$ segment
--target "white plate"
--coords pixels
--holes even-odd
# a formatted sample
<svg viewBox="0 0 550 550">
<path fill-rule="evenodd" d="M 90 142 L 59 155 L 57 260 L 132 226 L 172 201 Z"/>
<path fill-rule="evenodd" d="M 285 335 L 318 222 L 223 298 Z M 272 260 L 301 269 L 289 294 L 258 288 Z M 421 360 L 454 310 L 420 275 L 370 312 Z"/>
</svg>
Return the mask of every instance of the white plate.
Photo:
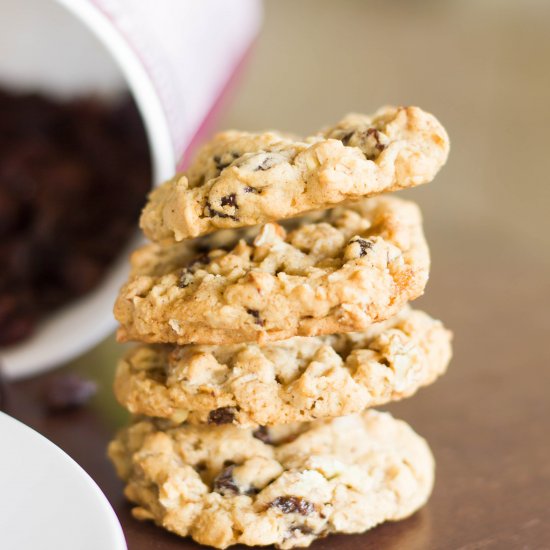
<svg viewBox="0 0 550 550">
<path fill-rule="evenodd" d="M 1 497 L 0 514 L 0 549 L 8 550 L 127 550 L 121 527 L 113 510 L 101 490 L 84 470 L 58 447 L 28 427 L 0 412 L 0 493 Z"/>
</svg>

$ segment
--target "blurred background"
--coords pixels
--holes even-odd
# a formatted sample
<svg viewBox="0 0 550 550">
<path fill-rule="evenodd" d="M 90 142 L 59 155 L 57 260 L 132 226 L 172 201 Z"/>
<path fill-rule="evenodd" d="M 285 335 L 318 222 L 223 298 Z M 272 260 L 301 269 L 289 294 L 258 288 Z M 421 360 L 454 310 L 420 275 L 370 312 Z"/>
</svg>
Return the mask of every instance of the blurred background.
<svg viewBox="0 0 550 550">
<path fill-rule="evenodd" d="M 432 250 L 433 267 L 426 295 L 417 304 L 445 322 L 455 333 L 455 356 L 447 376 L 411 399 L 388 408 L 411 423 L 432 444 L 438 463 L 438 480 L 433 498 L 418 518 L 382 531 L 377 548 L 546 548 L 550 537 L 547 515 L 550 498 L 550 468 L 548 461 L 550 354 L 546 341 L 550 334 L 550 187 L 547 181 L 550 170 L 550 3 L 540 0 L 507 1 L 483 0 L 392 2 L 356 0 L 266 0 L 264 25 L 242 74 L 213 129 L 233 127 L 248 130 L 274 128 L 306 135 L 352 111 L 371 113 L 384 104 L 414 104 L 434 113 L 445 126 L 451 138 L 450 161 L 433 183 L 401 194 L 419 202 L 425 217 L 425 230 Z M 110 338 L 65 367 L 97 380 L 101 387 L 92 404 L 109 431 L 126 417 L 110 392 L 114 364 L 125 348 Z M 368 537 L 358 547 L 370 549 Z"/>
<path fill-rule="evenodd" d="M 246 130 L 277 129 L 306 135 L 352 111 L 371 113 L 384 104 L 415 104 L 434 113 L 446 127 L 452 140 L 449 162 L 433 183 L 400 194 L 420 203 L 432 254 L 432 275 L 424 301 L 432 313 L 441 317 L 453 328 L 453 316 L 468 328 L 468 338 L 457 332 L 458 354 L 468 341 L 469 361 L 486 374 L 494 348 L 505 348 L 527 331 L 550 329 L 550 316 L 545 315 L 550 303 L 550 186 L 546 180 L 550 172 L 550 100 L 550 5 L 542 1 L 502 2 L 494 0 L 392 2 L 353 0 L 266 0 L 263 28 L 242 74 L 213 129 L 237 128 Z M 75 364 L 101 364 L 110 373 L 111 363 L 123 350 L 110 339 Z M 465 377 L 474 365 L 462 365 L 460 354 L 443 384 L 452 385 L 454 377 Z M 540 376 L 547 376 L 541 357 L 550 358 L 540 339 L 538 349 L 530 351 L 541 355 Z M 530 350 L 515 358 L 519 370 Z"/>
<path fill-rule="evenodd" d="M 455 236 L 457 227 L 477 240 L 492 241 L 486 233 L 497 230 L 501 240 L 522 253 L 532 253 L 545 263 L 550 257 L 539 249 L 548 242 L 547 222 L 550 191 L 543 178 L 549 166 L 547 129 L 550 122 L 550 65 L 549 6 L 547 2 L 485 0 L 390 2 L 363 0 L 267 1 L 264 27 L 245 77 L 220 126 L 250 129 L 279 128 L 300 133 L 310 132 L 340 118 L 347 111 L 371 112 L 383 104 L 416 104 L 435 113 L 447 127 L 452 141 L 452 153 L 447 167 L 434 184 L 415 190 L 410 194 L 422 203 L 428 227 L 438 228 L 430 234 L 434 252 Z"/>
</svg>

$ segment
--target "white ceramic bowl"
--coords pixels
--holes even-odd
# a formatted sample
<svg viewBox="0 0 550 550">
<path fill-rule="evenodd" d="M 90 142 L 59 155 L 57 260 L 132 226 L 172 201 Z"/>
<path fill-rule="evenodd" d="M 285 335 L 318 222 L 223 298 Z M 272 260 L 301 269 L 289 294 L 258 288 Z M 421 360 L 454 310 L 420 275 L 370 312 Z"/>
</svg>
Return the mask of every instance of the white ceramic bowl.
<svg viewBox="0 0 550 550">
<path fill-rule="evenodd" d="M 127 548 L 121 526 L 111 506 L 97 485 L 83 469 L 58 447 L 36 432 L 5 414 L 0 413 L 0 438 L 4 442 L 0 456 L 0 491 L 3 503 L 0 519 L 0 546 L 4 550 L 40 549 L 45 550 L 96 550 L 100 549 L 123 550 Z"/>
<path fill-rule="evenodd" d="M 38 89 L 58 97 L 62 97 L 93 92 L 109 98 L 129 87 L 138 103 L 149 137 L 155 182 L 168 178 L 173 172 L 176 163 L 171 145 L 169 132 L 159 99 L 143 68 L 122 38 L 101 17 L 87 1 L 45 2 L 41 0 L 8 0 L 3 8 L 3 18 L 5 23 L 2 27 L 0 47 L 5 51 L 15 44 L 12 55 L 3 57 L 0 63 L 1 79 L 18 88 Z M 25 377 L 61 364 L 90 348 L 115 329 L 115 322 L 111 312 L 114 296 L 126 277 L 128 250 L 137 243 L 137 235 L 135 241 L 123 251 L 102 282 L 93 292 L 46 317 L 31 337 L 16 345 L 2 350 L 0 355 L 5 374 L 10 378 Z M 30 48 L 18 40 L 14 33 L 35 37 Z"/>
<path fill-rule="evenodd" d="M 58 0 L 52 3 L 41 0 L 3 0 L 0 24 L 0 51 L 10 53 L 0 56 L 0 80 L 13 87 L 38 89 L 60 97 L 92 92 L 108 96 L 129 88 L 134 97 L 143 119 L 150 146 L 153 168 L 153 185 L 172 176 L 182 155 L 225 90 L 227 83 L 245 55 L 259 27 L 260 7 L 258 0 L 200 0 L 164 0 L 161 7 L 129 0 Z M 116 328 L 111 308 L 117 291 L 127 276 L 127 255 L 140 238 L 136 235 L 135 241 L 121 254 L 97 289 L 85 297 L 54 313 L 42 322 L 32 337 L 0 353 L 6 376 L 12 378 L 28 376 L 61 364 L 90 348 Z M 34 40 L 20 39 L 31 36 Z"/>
</svg>

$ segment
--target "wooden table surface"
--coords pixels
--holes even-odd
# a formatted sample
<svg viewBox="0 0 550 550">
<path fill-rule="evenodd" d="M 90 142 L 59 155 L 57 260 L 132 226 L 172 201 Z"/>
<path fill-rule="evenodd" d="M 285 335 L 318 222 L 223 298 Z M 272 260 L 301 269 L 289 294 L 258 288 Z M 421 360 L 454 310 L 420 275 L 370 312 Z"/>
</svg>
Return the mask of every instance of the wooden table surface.
<svg viewBox="0 0 550 550">
<path fill-rule="evenodd" d="M 362 536 L 332 536 L 311 546 L 314 550 L 404 549 L 409 550 L 550 549 L 550 213 L 548 131 L 550 124 L 550 32 L 550 5 L 540 2 L 431 2 L 403 3 L 315 0 L 268 0 L 266 26 L 238 95 L 220 125 L 246 128 L 271 127 L 304 132 L 330 122 L 349 110 L 371 111 L 383 102 L 415 103 L 434 111 L 447 126 L 453 142 L 450 161 L 436 182 L 407 194 L 422 205 L 434 262 L 427 294 L 416 304 L 443 321 L 454 331 L 454 359 L 445 377 L 413 397 L 387 408 L 408 422 L 431 444 L 437 463 L 435 492 L 426 507 L 405 522 L 383 525 Z M 115 402 L 110 388 L 114 362 L 123 351 L 110 339 L 63 369 L 78 371 L 99 382 L 99 393 L 86 408 L 66 414 L 47 414 L 41 396 L 47 375 L 8 386 L 6 411 L 37 429 L 63 448 L 86 469 L 106 493 L 121 520 L 130 550 L 198 549 L 194 544 L 132 519 L 119 482 L 105 456 L 105 447 L 114 430 L 125 422 L 126 415 Z"/>
<path fill-rule="evenodd" d="M 449 373 L 437 383 L 407 400 L 388 407 L 395 415 L 406 420 L 429 441 L 437 461 L 436 485 L 432 498 L 424 509 L 406 521 L 384 525 L 363 536 L 335 536 L 313 544 L 314 550 L 405 549 L 409 550 L 440 549 L 550 549 L 550 417 L 549 318 L 541 291 L 548 292 L 549 271 L 532 271 L 503 252 L 502 261 L 481 266 L 469 255 L 457 255 L 450 252 L 434 266 L 429 292 L 418 302 L 427 310 L 442 315 L 455 334 L 455 354 Z M 107 495 L 121 520 L 130 550 L 152 549 L 159 550 L 198 548 L 195 544 L 168 534 L 152 525 L 133 520 L 122 497 L 122 488 L 105 456 L 105 447 L 115 428 L 124 422 L 125 415 L 114 402 L 109 386 L 112 369 L 98 364 L 78 370 L 100 382 L 100 392 L 88 407 L 64 415 L 45 412 L 42 395 L 48 375 L 9 385 L 6 411 L 29 424 L 61 446 L 90 473 Z"/>
</svg>

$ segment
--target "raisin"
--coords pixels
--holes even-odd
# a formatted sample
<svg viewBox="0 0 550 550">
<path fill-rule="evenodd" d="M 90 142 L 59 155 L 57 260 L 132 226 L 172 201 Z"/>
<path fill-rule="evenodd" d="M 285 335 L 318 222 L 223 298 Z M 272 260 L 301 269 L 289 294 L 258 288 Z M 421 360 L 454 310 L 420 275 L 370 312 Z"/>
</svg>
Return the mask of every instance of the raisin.
<svg viewBox="0 0 550 550">
<path fill-rule="evenodd" d="M 208 254 L 203 254 L 199 256 L 198 256 L 189 262 L 186 267 L 189 271 L 194 272 L 194 270 L 200 266 L 207 265 L 210 263 L 210 258 Z"/>
<path fill-rule="evenodd" d="M 37 94 L 16 94 L 0 90 L 0 263 L 3 271 L 0 283 L 0 347 L 25 339 L 45 315 L 97 287 L 111 264 L 135 230 L 144 199 L 151 183 L 151 166 L 147 139 L 139 112 L 129 96 L 119 103 L 112 105 L 92 99 L 78 99 L 63 103 Z M 10 316 L 9 326 L 4 326 L 5 298 L 15 298 L 17 303 Z"/>
<path fill-rule="evenodd" d="M 194 465 L 194 470 L 199 473 L 204 472 L 207 468 L 207 466 L 205 462 L 201 461 Z"/>
<path fill-rule="evenodd" d="M 201 266 L 208 265 L 210 261 L 210 256 L 206 253 L 198 256 L 189 262 L 187 266 L 181 269 L 177 285 L 180 288 L 185 288 L 191 284 L 193 280 L 193 275 L 197 269 Z"/>
<path fill-rule="evenodd" d="M 241 155 L 236 152 L 230 152 L 232 153 L 227 153 L 222 156 L 216 154 L 213 158 L 216 168 L 219 173 L 229 166 L 236 159 Z M 229 161 L 223 160 L 222 161 L 222 157 L 227 157 L 229 154 Z"/>
<path fill-rule="evenodd" d="M 260 326 L 263 326 L 264 324 L 263 320 L 261 319 L 259 311 L 254 309 L 246 309 L 247 313 L 251 315 L 255 319 L 255 323 Z"/>
<path fill-rule="evenodd" d="M 293 526 L 290 530 L 290 532 L 291 536 L 296 537 L 296 536 L 313 534 L 314 533 L 313 529 L 309 527 L 306 525 L 302 525 L 298 526 Z"/>
<path fill-rule="evenodd" d="M 15 343 L 30 335 L 35 327 L 37 314 L 31 302 L 32 296 L 28 291 L 18 291 L 4 294 L 0 293 L 0 346 L 7 346 Z"/>
<path fill-rule="evenodd" d="M 344 136 L 343 135 L 340 139 L 345 146 L 347 146 L 349 143 L 351 139 L 354 134 L 354 131 L 346 133 Z"/>
<path fill-rule="evenodd" d="M 211 217 L 215 217 L 226 218 L 231 219 L 235 221 L 238 221 L 238 217 L 234 215 L 224 213 L 219 211 L 212 208 L 210 202 L 206 202 L 206 211 L 208 216 Z"/>
<path fill-rule="evenodd" d="M 232 193 L 228 195 L 221 198 L 221 206 L 231 206 L 237 208 L 238 208 L 238 206 L 236 200 L 236 193 Z"/>
<path fill-rule="evenodd" d="M 100 280 L 103 274 L 103 268 L 99 263 L 83 255 L 75 254 L 68 257 L 62 268 L 64 273 L 63 278 L 67 286 L 73 295 L 78 296 L 84 295 L 96 286 Z"/>
<path fill-rule="evenodd" d="M 381 143 L 380 138 L 380 134 L 378 130 L 374 128 L 369 128 L 366 133 L 368 137 L 373 136 L 376 142 L 376 146 L 375 147 L 379 152 L 383 151 L 385 149 L 385 145 Z"/>
<path fill-rule="evenodd" d="M 6 235 L 10 235 L 10 232 L 17 230 L 18 218 L 19 218 L 18 213 L 19 206 L 18 201 L 8 193 L 2 193 L 0 188 L 0 236 Z"/>
<path fill-rule="evenodd" d="M 240 493 L 239 487 L 237 486 L 233 477 L 233 471 L 236 465 L 230 465 L 223 470 L 213 481 L 213 490 L 225 496 L 235 495 Z"/>
<path fill-rule="evenodd" d="M 223 407 L 210 411 L 208 418 L 208 423 L 217 425 L 226 424 L 232 423 L 235 417 L 235 409 L 232 407 Z"/>
<path fill-rule="evenodd" d="M 373 248 L 374 244 L 372 241 L 364 239 L 358 238 L 355 239 L 349 242 L 351 243 L 355 243 L 359 244 L 360 250 L 360 257 L 363 257 L 367 255 L 368 251 L 369 250 Z"/>
<path fill-rule="evenodd" d="M 259 189 L 258 191 L 256 188 L 249 186 L 245 186 L 244 188 L 244 192 L 247 193 L 259 193 Z"/>
<path fill-rule="evenodd" d="M 254 170 L 255 171 L 264 171 L 268 170 L 273 167 L 276 163 L 275 159 L 272 157 L 266 156 L 263 160 Z"/>
<path fill-rule="evenodd" d="M 272 441 L 269 432 L 268 428 L 265 426 L 260 426 L 252 433 L 253 437 L 261 441 L 266 444 L 272 444 Z"/>
<path fill-rule="evenodd" d="M 205 239 L 199 239 L 196 241 L 198 241 L 194 246 L 194 250 L 199 254 L 206 254 L 211 251 L 211 247 Z"/>
<path fill-rule="evenodd" d="M 305 516 L 314 512 L 315 508 L 314 504 L 307 500 L 301 497 L 289 496 L 278 497 L 271 502 L 268 506 L 277 508 L 286 514 L 293 513 L 298 513 Z"/>
</svg>

